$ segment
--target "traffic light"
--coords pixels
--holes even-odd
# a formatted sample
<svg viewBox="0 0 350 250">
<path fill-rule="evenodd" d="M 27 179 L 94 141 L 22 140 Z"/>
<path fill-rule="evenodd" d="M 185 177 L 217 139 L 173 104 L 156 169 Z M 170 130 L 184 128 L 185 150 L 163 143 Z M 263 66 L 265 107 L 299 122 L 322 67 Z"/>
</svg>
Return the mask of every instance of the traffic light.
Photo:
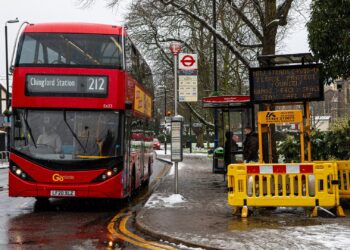
<svg viewBox="0 0 350 250">
<path fill-rule="evenodd" d="M 171 111 L 167 111 L 167 116 L 171 116 Z"/>
</svg>

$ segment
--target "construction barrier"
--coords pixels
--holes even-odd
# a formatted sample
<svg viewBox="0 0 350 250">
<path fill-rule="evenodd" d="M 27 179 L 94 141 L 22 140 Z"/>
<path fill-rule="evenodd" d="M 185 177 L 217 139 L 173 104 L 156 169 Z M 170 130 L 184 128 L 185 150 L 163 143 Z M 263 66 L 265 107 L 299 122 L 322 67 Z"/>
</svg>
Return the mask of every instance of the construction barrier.
<svg viewBox="0 0 350 250">
<path fill-rule="evenodd" d="M 350 199 L 350 161 L 348 160 L 337 160 L 333 161 L 316 161 L 314 162 L 321 163 L 332 163 L 336 165 L 337 166 L 335 166 L 338 172 L 339 184 L 339 194 L 340 198 L 349 199 Z"/>
<path fill-rule="evenodd" d="M 313 207 L 312 216 L 317 216 L 317 207 L 336 207 L 338 216 L 345 216 L 343 211 L 339 203 L 338 174 L 335 163 L 329 162 L 327 163 L 269 164 L 252 163 L 240 164 L 232 164 L 228 166 L 228 201 L 229 205 L 242 209 L 241 217 L 247 217 L 248 213 L 248 207 Z"/>
<path fill-rule="evenodd" d="M 336 161 L 338 171 L 339 181 L 339 192 L 340 198 L 350 199 L 350 161 Z"/>
</svg>

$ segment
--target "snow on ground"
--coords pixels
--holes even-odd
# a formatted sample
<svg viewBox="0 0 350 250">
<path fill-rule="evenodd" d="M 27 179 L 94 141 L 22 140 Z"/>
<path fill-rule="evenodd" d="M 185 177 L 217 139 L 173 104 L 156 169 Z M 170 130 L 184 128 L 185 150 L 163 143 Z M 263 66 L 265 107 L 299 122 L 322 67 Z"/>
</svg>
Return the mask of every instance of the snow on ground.
<svg viewBox="0 0 350 250">
<path fill-rule="evenodd" d="M 283 249 L 294 250 L 305 249 L 309 250 L 330 249 L 350 249 L 350 235 L 349 228 L 339 224 L 331 224 L 327 225 L 323 224 L 323 225 L 300 227 L 286 227 L 282 229 L 256 229 L 243 232 L 236 231 L 231 233 L 219 233 L 215 235 L 210 235 L 191 233 L 184 233 L 178 232 L 173 235 L 177 238 L 189 239 L 193 242 L 205 246 L 215 247 L 219 249 L 225 249 L 229 250 L 234 249 Z"/>
<path fill-rule="evenodd" d="M 169 207 L 180 207 L 184 206 L 180 203 L 185 203 L 186 201 L 184 197 L 182 195 L 178 194 L 173 194 L 169 196 L 167 196 L 163 194 L 155 193 L 156 194 L 152 194 L 150 198 L 148 200 L 145 205 L 146 208 L 150 208 Z"/>
<path fill-rule="evenodd" d="M 303 227 L 297 227 L 291 228 L 291 232 L 290 237 L 310 244 L 308 245 L 319 244 L 323 245 L 326 249 L 350 249 L 350 234 L 349 227 L 335 223 L 337 224 L 326 224 L 313 226 Z"/>
</svg>

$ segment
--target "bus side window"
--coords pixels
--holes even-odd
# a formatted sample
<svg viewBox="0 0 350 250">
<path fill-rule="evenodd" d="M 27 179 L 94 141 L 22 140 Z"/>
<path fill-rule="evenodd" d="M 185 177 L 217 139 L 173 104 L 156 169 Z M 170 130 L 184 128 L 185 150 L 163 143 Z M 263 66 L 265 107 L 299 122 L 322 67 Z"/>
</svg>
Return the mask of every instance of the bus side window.
<svg viewBox="0 0 350 250">
<path fill-rule="evenodd" d="M 132 72 L 131 72 L 135 79 L 139 82 L 140 82 L 140 67 L 139 54 L 136 48 L 132 45 L 131 50 L 131 54 L 132 68 Z"/>
<path fill-rule="evenodd" d="M 130 74 L 132 70 L 131 50 L 131 43 L 129 39 L 126 39 L 125 44 L 126 42 L 125 47 L 125 57 L 126 63 L 125 61 L 126 68 L 126 72 L 127 70 Z"/>
</svg>

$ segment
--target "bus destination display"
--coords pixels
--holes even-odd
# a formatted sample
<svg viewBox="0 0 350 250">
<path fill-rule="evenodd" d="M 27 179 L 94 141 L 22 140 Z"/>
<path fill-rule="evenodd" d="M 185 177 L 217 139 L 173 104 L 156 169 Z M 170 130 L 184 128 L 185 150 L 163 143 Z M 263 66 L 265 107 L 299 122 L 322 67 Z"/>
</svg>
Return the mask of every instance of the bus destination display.
<svg viewBox="0 0 350 250">
<path fill-rule="evenodd" d="M 47 96 L 45 95 L 66 96 L 107 96 L 108 82 L 108 76 L 94 76 L 72 75 L 26 75 L 26 91 L 27 95 L 40 95 Z"/>
<path fill-rule="evenodd" d="M 320 79 L 320 64 L 313 64 L 311 65 L 285 66 L 269 68 L 254 68 L 250 69 L 250 88 L 251 100 L 256 103 L 269 102 L 282 102 L 301 101 L 322 100 L 324 99 L 323 90 L 323 85 Z"/>
</svg>

